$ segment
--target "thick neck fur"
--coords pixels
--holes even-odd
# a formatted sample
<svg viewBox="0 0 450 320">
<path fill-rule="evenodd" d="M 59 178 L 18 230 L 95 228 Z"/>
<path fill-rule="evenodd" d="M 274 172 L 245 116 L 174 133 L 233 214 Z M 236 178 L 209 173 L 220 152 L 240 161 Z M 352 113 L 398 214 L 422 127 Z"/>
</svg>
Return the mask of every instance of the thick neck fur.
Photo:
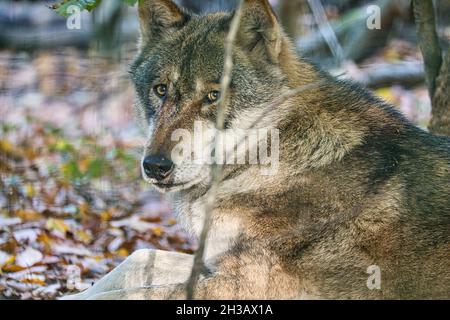
<svg viewBox="0 0 450 320">
<path fill-rule="evenodd" d="M 405 120 L 389 107 L 355 85 L 338 81 L 297 57 L 288 40 L 284 40 L 280 59 L 281 63 L 280 67 L 288 79 L 290 88 L 294 89 L 306 85 L 320 82 L 321 84 L 290 99 L 269 115 L 276 118 L 276 125 L 280 132 L 280 168 L 278 174 L 271 176 L 261 176 L 256 166 L 239 167 L 231 170 L 220 186 L 214 213 L 216 221 L 211 232 L 212 242 L 221 243 L 219 250 L 211 250 L 210 257 L 226 249 L 228 245 L 222 245 L 236 238 L 241 231 L 252 237 L 278 235 L 293 232 L 298 233 L 302 230 L 314 237 L 314 233 L 328 223 L 336 223 L 349 217 L 363 205 L 362 200 L 367 191 L 365 183 L 367 177 L 364 171 L 348 175 L 348 166 L 357 165 L 362 152 L 372 152 L 373 150 L 360 151 L 363 145 L 371 145 L 370 140 L 377 139 L 378 133 L 391 134 L 394 141 L 405 129 Z M 174 204 L 184 225 L 198 236 L 201 230 L 203 218 L 200 214 L 208 188 L 202 186 L 173 195 Z"/>
</svg>

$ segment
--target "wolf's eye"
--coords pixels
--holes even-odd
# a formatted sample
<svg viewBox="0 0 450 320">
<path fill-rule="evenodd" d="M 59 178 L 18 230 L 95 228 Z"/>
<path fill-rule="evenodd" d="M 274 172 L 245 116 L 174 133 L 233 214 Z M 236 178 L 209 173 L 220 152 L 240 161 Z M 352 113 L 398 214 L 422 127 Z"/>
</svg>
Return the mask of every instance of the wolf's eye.
<svg viewBox="0 0 450 320">
<path fill-rule="evenodd" d="M 167 94 L 167 86 L 163 84 L 159 84 L 154 87 L 154 90 L 155 94 L 161 98 L 164 98 Z"/>
<path fill-rule="evenodd" d="M 206 97 L 207 102 L 210 103 L 214 103 L 218 101 L 220 97 L 220 92 L 216 90 L 209 92 L 208 95 Z"/>
</svg>

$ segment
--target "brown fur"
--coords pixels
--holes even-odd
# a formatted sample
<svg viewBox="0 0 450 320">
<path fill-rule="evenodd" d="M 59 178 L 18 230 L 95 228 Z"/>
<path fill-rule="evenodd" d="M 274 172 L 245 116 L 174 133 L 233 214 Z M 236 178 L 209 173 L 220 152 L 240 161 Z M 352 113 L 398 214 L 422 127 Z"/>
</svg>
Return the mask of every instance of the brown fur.
<svg viewBox="0 0 450 320">
<path fill-rule="evenodd" d="M 433 136 L 415 127 L 391 107 L 356 85 L 335 79 L 296 55 L 291 44 L 285 36 L 266 0 L 246 0 L 244 9 L 242 30 L 238 37 L 238 57 L 247 54 L 247 63 L 260 65 L 271 77 L 283 79 L 277 87 L 296 88 L 321 81 L 320 85 L 289 100 L 270 114 L 276 116 L 275 126 L 280 130 L 280 170 L 276 176 L 260 176 L 253 167 L 225 168 L 226 176 L 220 187 L 218 199 L 213 214 L 216 220 L 213 232 L 226 232 L 219 221 L 237 218 L 242 229 L 230 248 L 216 259 L 213 275 L 201 281 L 196 289 L 196 298 L 225 299 L 272 299 L 320 298 L 325 299 L 450 299 L 450 143 L 448 139 Z M 187 128 L 202 112 L 200 100 L 194 97 L 185 101 L 166 103 L 157 118 L 156 132 L 146 151 L 152 153 L 168 152 L 173 145 L 167 145 L 168 137 L 175 128 Z M 209 188 L 204 185 L 182 191 L 174 197 L 176 204 L 184 204 L 181 214 L 194 215 L 191 204 L 201 201 Z M 183 286 L 145 289 L 149 298 L 183 298 Z M 368 290 L 366 268 L 375 264 L 381 268 L 381 290 Z M 153 49 L 144 46 L 135 68 L 154 54 Z M 212 23 L 223 20 L 224 14 L 202 17 Z M 181 111 L 176 115 L 169 113 L 179 103 Z M 267 99 L 273 97 L 278 92 L 267 92 Z M 178 11 L 169 6 L 176 17 L 181 16 Z M 226 32 L 216 35 L 222 42 Z M 170 2 L 151 0 L 150 4 Z M 206 60 L 204 69 L 210 67 Z M 255 22 L 259 28 L 255 34 Z"/>
</svg>

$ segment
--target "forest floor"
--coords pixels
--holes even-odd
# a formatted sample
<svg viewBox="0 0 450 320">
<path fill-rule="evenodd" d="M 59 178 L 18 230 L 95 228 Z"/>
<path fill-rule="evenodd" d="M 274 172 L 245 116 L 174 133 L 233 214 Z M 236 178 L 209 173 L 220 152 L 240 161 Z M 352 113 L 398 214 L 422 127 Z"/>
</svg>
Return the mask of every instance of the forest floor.
<svg viewBox="0 0 450 320">
<path fill-rule="evenodd" d="M 69 49 L 56 52 L 42 52 L 32 55 L 0 52 L 0 100 L 2 119 L 0 126 L 0 293 L 9 298 L 34 299 L 52 299 L 70 291 L 85 289 L 116 266 L 133 251 L 144 248 L 153 248 L 192 253 L 196 246 L 177 225 L 166 202 L 141 180 L 139 161 L 143 139 L 132 118 L 133 90 L 126 71 L 128 59 L 121 65 L 112 65 L 102 59 Z M 81 282 L 74 286 L 79 274 Z"/>
<path fill-rule="evenodd" d="M 127 66 L 133 54 L 133 50 L 126 51 L 120 64 L 112 64 L 94 55 L 72 49 L 37 52 L 33 54 L 0 51 L 0 234 L 0 296 L 7 298 L 32 299 L 54 299 L 64 294 L 85 289 L 116 266 L 133 251 L 142 248 L 153 248 L 191 253 L 195 251 L 196 244 L 177 224 L 168 205 L 161 196 L 150 190 L 140 177 L 139 161 L 143 137 L 133 119 L 133 89 L 127 74 Z M 425 85 L 410 90 L 397 85 L 379 89 L 375 93 L 391 102 L 417 124 L 426 128 L 430 114 L 430 104 Z M 351 75 L 355 68 L 362 67 L 357 72 L 364 72 L 364 65 L 418 58 L 418 49 L 406 46 L 407 50 L 399 50 L 406 44 L 392 40 L 388 47 L 377 53 L 369 60 L 359 66 L 349 67 L 345 71 Z"/>
</svg>

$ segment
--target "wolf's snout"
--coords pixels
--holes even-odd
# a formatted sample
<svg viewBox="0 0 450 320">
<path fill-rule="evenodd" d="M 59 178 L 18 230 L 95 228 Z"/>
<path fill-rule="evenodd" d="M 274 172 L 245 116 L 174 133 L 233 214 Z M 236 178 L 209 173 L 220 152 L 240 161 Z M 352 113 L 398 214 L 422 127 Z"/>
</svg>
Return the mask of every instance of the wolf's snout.
<svg viewBox="0 0 450 320">
<path fill-rule="evenodd" d="M 158 181 L 162 180 L 170 175 L 173 170 L 174 166 L 173 162 L 165 157 L 160 155 L 151 155 L 153 156 L 148 156 L 144 159 L 143 164 L 144 171 L 148 178 L 152 179 L 156 179 Z"/>
</svg>

